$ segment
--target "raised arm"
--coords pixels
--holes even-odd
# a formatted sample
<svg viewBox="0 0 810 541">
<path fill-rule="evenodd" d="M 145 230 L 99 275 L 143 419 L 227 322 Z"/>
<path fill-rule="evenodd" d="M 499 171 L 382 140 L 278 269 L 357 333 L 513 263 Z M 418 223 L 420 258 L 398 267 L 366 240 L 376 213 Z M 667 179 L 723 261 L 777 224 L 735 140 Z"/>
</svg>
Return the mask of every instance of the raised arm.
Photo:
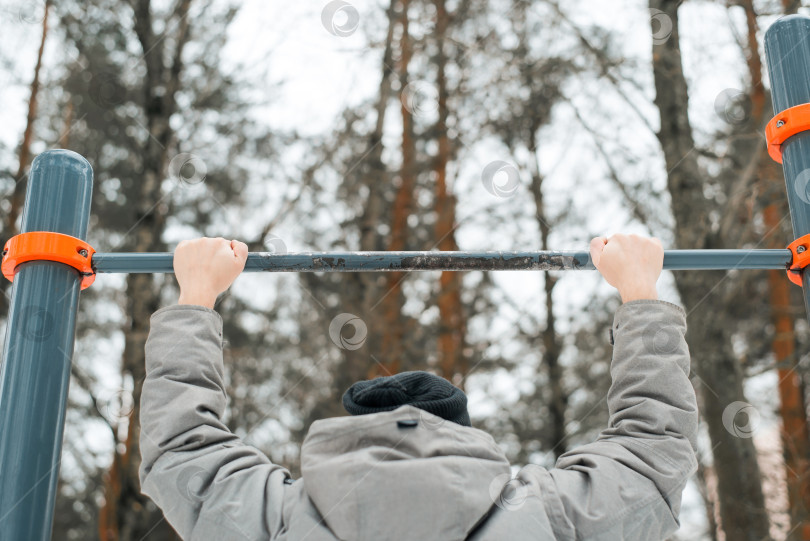
<svg viewBox="0 0 810 541">
<path fill-rule="evenodd" d="M 285 469 L 271 463 L 262 452 L 245 444 L 230 432 L 222 420 L 226 404 L 222 350 L 222 319 L 213 309 L 217 296 L 228 288 L 244 268 L 248 246 L 234 241 L 205 238 L 179 244 L 175 254 L 174 267 L 181 291 L 179 304 L 159 310 L 152 316 L 150 334 L 146 344 L 146 375 L 141 396 L 140 475 L 142 491 L 160 507 L 171 524 L 184 539 L 271 539 L 281 530 L 281 503 L 289 475 Z"/>
<path fill-rule="evenodd" d="M 608 393 L 609 423 L 595 442 L 575 448 L 560 457 L 554 469 L 544 472 L 537 468 L 528 470 L 526 481 L 540 483 L 549 515 L 560 517 L 556 524 L 558 538 L 601 540 L 663 540 L 678 528 L 682 491 L 697 466 L 695 455 L 698 414 L 695 393 L 689 380 L 690 356 L 685 338 L 686 322 L 684 310 L 673 304 L 658 300 L 655 285 L 661 270 L 663 251 L 658 240 L 617 234 L 609 239 L 597 238 L 591 244 L 592 259 L 607 281 L 619 289 L 624 303 L 616 312 L 611 331 L 614 348 L 611 369 L 612 384 Z"/>
</svg>

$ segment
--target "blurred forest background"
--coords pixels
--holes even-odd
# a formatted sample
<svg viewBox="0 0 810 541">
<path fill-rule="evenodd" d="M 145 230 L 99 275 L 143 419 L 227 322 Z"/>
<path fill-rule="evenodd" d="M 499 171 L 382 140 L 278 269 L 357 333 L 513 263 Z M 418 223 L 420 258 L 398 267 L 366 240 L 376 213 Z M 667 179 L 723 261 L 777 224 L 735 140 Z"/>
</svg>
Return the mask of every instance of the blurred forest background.
<svg viewBox="0 0 810 541">
<path fill-rule="evenodd" d="M 204 0 L 4 0 L 0 3 L 2 130 L 0 137 L 0 241 L 16 234 L 31 158 L 48 148 L 68 148 L 88 157 L 96 173 L 89 241 L 99 251 L 169 251 L 182 239 L 203 235 L 243 239 L 253 251 L 583 249 L 592 236 L 622 231 L 659 236 L 667 248 L 784 248 L 792 239 L 781 168 L 767 156 L 763 130 L 772 115 L 762 43 L 764 30 L 781 15 L 808 12 L 795 0 L 621 0 L 406 0 L 287 2 Z M 593 439 L 606 423 L 611 349 L 607 334 L 619 297 L 594 272 L 439 273 L 244 275 L 216 307 L 225 317 L 231 429 L 298 475 L 298 447 L 313 419 L 344 414 L 339 398 L 352 381 L 403 370 L 429 369 L 467 390 L 474 425 L 491 432 L 517 466 L 531 461 L 550 468 L 563 451 Z M 710 540 L 810 539 L 810 442 L 807 422 L 808 350 L 810 336 L 800 291 L 779 271 L 664 273 L 660 296 L 687 309 L 694 384 L 701 404 L 700 468 L 685 490 L 681 529 L 673 539 Z M 101 276 L 82 297 L 53 539 L 120 541 L 177 539 L 158 509 L 139 492 L 138 409 L 150 313 L 177 299 L 173 276 Z M 6 318 L 9 285 L 2 283 L 0 317 Z"/>
</svg>

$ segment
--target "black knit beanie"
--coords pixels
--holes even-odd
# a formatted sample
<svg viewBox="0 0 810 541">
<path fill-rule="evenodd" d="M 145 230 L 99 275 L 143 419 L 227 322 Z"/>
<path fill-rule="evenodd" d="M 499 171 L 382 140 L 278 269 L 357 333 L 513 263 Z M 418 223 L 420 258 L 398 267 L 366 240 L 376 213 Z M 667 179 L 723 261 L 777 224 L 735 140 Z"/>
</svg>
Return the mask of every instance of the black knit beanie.
<svg viewBox="0 0 810 541">
<path fill-rule="evenodd" d="M 470 418 L 467 409 L 467 397 L 464 392 L 443 378 L 424 371 L 413 371 L 354 383 L 343 395 L 343 406 L 351 415 L 362 415 L 394 410 L 403 405 L 410 405 L 461 425 L 471 426 Z"/>
</svg>

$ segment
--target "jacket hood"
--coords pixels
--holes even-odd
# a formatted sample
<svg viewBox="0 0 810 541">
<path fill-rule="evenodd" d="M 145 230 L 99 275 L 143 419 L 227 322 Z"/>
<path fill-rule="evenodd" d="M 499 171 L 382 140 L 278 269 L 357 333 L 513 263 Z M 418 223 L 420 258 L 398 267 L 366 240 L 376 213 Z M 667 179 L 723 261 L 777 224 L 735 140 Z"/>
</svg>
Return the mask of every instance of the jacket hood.
<svg viewBox="0 0 810 541">
<path fill-rule="evenodd" d="M 393 411 L 353 417 L 331 418 L 314 422 L 302 446 L 301 459 L 304 488 L 326 524 L 338 538 L 348 541 L 395 539 L 404 541 L 433 539 L 462 540 L 488 513 L 510 473 L 509 462 L 490 435 L 478 429 L 462 426 L 411 406 L 403 406 Z"/>
</svg>

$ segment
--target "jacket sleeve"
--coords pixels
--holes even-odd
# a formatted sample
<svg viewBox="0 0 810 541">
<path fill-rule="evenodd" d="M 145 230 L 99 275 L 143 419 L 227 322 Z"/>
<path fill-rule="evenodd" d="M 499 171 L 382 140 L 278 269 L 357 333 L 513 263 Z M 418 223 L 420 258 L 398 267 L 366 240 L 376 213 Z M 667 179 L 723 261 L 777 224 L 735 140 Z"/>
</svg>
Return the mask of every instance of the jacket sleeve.
<svg viewBox="0 0 810 541">
<path fill-rule="evenodd" d="M 533 481 L 539 483 L 546 509 L 559 539 L 646 540 L 664 539 L 677 530 L 682 493 L 688 479 L 697 470 L 696 445 L 698 418 L 696 398 L 689 378 L 690 356 L 685 338 L 686 318 L 682 308 L 664 301 L 640 300 L 626 303 L 617 310 L 611 330 L 614 349 L 611 370 L 612 383 L 608 395 L 609 425 L 593 443 L 580 446 L 562 455 L 553 469 L 547 472 L 536 466 Z"/>
<path fill-rule="evenodd" d="M 282 527 L 281 504 L 289 473 L 279 466 L 272 464 L 262 452 L 245 444 L 230 431 L 222 421 L 226 403 L 222 349 L 222 320 L 218 313 L 204 306 L 169 306 L 152 314 L 150 333 L 145 347 L 146 376 L 142 389 L 140 415 L 141 424 L 140 445 L 142 460 L 139 473 L 142 491 L 159 506 L 170 523 L 184 539 L 252 540 L 273 538 Z"/>
</svg>

